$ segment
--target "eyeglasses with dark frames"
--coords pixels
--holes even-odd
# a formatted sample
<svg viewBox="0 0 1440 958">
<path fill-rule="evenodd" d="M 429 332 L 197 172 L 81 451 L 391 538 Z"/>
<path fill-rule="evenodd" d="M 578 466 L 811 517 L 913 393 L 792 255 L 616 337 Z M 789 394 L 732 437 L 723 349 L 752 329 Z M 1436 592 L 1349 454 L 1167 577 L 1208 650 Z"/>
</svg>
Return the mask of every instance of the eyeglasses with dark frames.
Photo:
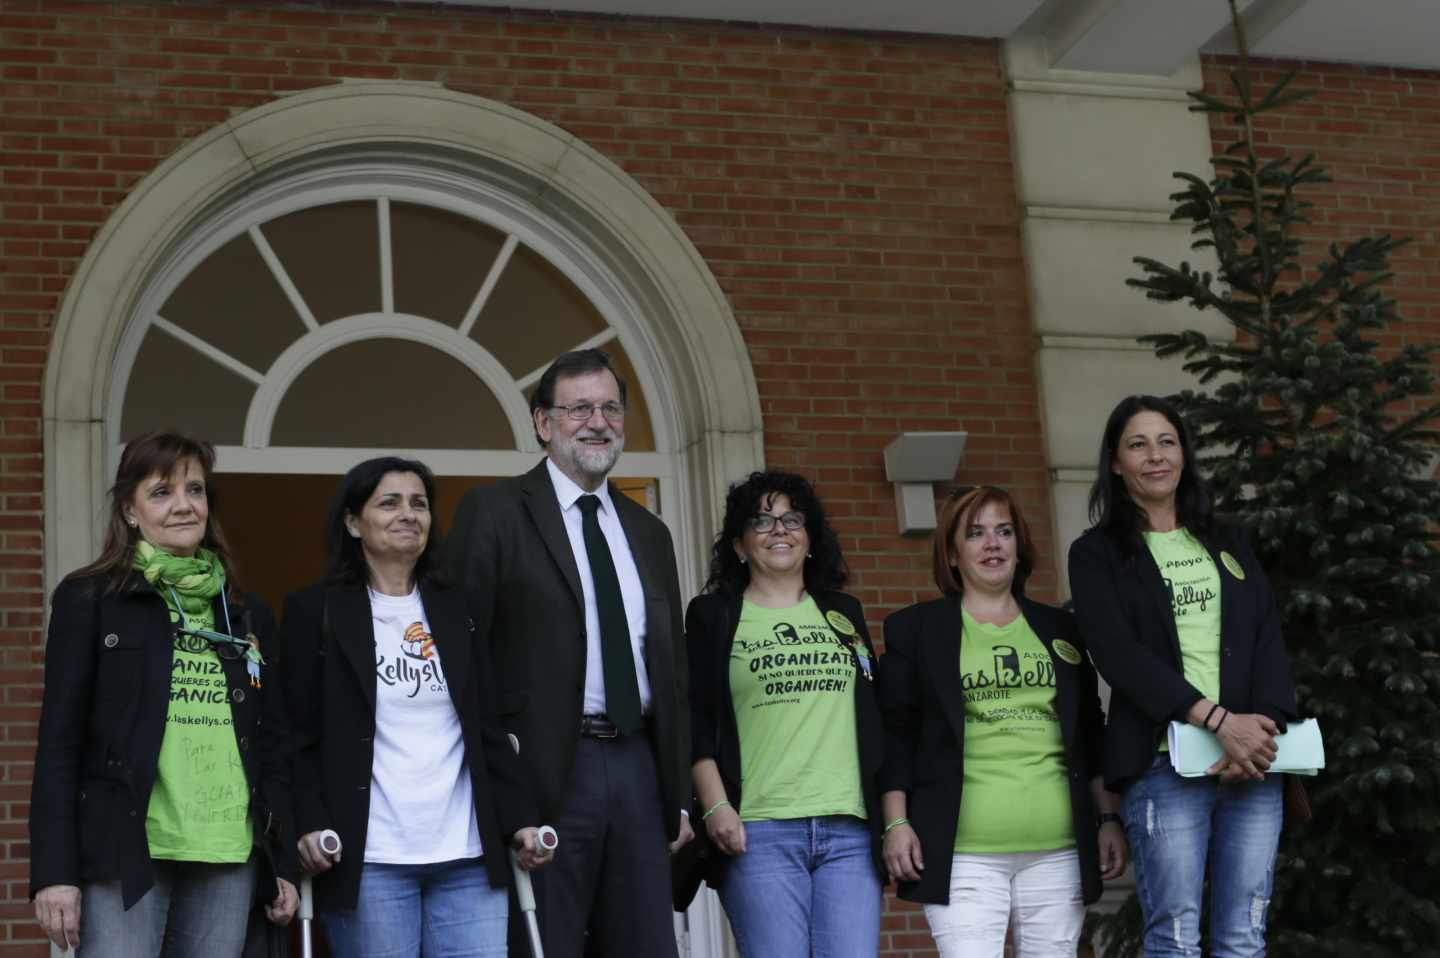
<svg viewBox="0 0 1440 958">
<path fill-rule="evenodd" d="M 184 627 L 177 623 L 174 629 L 177 647 L 186 651 L 195 652 L 202 651 L 206 644 L 215 651 L 221 659 L 233 660 L 245 657 L 251 652 L 252 646 L 247 640 L 209 629 L 193 629 Z M 182 636 L 197 640 L 199 642 L 181 643 Z"/>
<path fill-rule="evenodd" d="M 614 424 L 624 420 L 626 412 L 625 406 L 618 401 L 607 401 L 599 405 L 586 401 L 565 405 L 556 405 L 549 408 L 554 412 L 562 413 L 571 420 L 579 422 L 589 421 L 597 407 L 607 422 Z"/>
<path fill-rule="evenodd" d="M 779 516 L 766 513 L 755 514 L 748 521 L 749 528 L 757 533 L 764 534 L 773 530 L 777 522 L 787 531 L 796 531 L 804 527 L 806 522 L 805 513 L 793 510 L 786 512 Z"/>
</svg>

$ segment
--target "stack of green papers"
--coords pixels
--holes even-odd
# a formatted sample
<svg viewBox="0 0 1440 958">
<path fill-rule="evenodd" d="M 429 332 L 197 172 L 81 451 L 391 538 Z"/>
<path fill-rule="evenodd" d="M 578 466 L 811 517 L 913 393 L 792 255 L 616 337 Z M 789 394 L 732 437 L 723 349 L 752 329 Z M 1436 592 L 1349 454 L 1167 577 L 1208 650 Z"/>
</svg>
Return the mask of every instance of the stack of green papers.
<svg viewBox="0 0 1440 958">
<path fill-rule="evenodd" d="M 1276 737 L 1278 756 L 1268 771 L 1314 776 L 1325 766 L 1324 747 L 1318 723 L 1314 718 L 1298 722 L 1290 723 L 1286 732 Z M 1200 777 L 1224 755 L 1224 751 L 1213 733 L 1187 723 L 1171 721 L 1168 734 L 1168 748 L 1172 767 L 1182 777 Z"/>
</svg>

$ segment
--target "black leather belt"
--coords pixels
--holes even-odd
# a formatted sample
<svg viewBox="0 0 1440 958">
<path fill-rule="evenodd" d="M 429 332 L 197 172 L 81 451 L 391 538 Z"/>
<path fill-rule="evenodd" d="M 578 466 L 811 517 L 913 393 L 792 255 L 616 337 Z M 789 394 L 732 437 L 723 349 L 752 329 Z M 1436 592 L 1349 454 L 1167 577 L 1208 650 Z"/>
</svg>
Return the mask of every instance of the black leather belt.
<svg viewBox="0 0 1440 958">
<path fill-rule="evenodd" d="M 586 714 L 582 715 L 580 726 L 580 736 L 606 740 L 620 738 L 620 731 L 608 718 L 604 713 L 599 714 Z M 644 730 L 649 730 L 651 720 L 650 716 L 646 714 L 643 718 Z"/>
<path fill-rule="evenodd" d="M 586 714 L 581 717 L 580 730 L 581 736 L 602 739 L 616 739 L 619 735 L 619 729 L 603 714 Z"/>
</svg>

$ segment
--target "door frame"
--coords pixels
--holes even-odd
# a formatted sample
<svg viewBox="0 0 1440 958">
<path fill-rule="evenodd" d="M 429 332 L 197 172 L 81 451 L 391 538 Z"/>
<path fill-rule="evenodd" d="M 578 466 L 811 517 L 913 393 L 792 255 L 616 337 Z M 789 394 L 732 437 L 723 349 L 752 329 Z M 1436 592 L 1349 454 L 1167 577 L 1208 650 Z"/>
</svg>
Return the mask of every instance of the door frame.
<svg viewBox="0 0 1440 958">
<path fill-rule="evenodd" d="M 665 415 L 670 442 L 660 453 L 622 455 L 621 468 L 661 478 L 662 517 L 674 534 L 682 588 L 692 595 L 700 584 L 729 483 L 763 466 L 763 419 L 748 351 L 723 292 L 689 237 L 642 185 L 584 141 L 533 115 L 496 102 L 419 82 L 348 82 L 284 97 L 245 112 L 193 139 L 137 184 L 100 230 L 70 281 L 56 318 L 43 389 L 45 587 L 98 554 L 115 450 L 111 427 L 119 346 L 145 298 L 175 265 L 180 250 L 240 196 L 258 186 L 370 154 L 381 162 L 399 150 L 480 184 L 526 209 L 570 237 L 625 291 L 633 330 L 646 349 L 632 360 L 651 372 L 652 413 Z M 718 905 L 708 890 L 691 909 L 688 939 L 692 958 L 720 958 L 729 951 Z M 252 471 L 277 450 L 226 448 L 223 469 Z M 287 472 L 334 461 L 329 451 L 296 449 L 284 454 Z M 346 449 L 351 463 L 364 451 Z M 444 458 L 426 450 L 435 466 Z"/>
</svg>

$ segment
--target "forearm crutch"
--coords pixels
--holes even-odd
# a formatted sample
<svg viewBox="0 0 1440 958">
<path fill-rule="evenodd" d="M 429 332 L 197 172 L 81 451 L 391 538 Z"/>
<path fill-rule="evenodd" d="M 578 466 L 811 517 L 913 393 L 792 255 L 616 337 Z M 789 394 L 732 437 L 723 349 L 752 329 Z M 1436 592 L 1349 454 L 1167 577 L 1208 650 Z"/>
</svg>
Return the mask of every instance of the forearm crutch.
<svg viewBox="0 0 1440 958">
<path fill-rule="evenodd" d="M 512 869 L 515 879 L 517 900 L 525 920 L 529 936 L 533 958 L 545 958 L 538 926 L 538 921 L 532 880 L 528 872 L 521 867 L 518 850 L 512 848 L 510 852 Z M 553 852 L 558 845 L 558 835 L 550 825 L 539 827 L 536 839 L 541 846 Z"/>
<path fill-rule="evenodd" d="M 300 880 L 300 897 L 299 914 L 301 921 L 301 944 L 302 958 L 313 958 L 312 928 L 314 917 L 314 906 L 312 876 L 307 875 Z M 321 851 L 328 855 L 340 853 L 341 843 L 338 834 L 328 829 L 321 832 L 318 840 Z"/>
<path fill-rule="evenodd" d="M 530 874 L 520 866 L 519 850 L 511 848 L 510 855 L 512 870 L 515 880 L 516 898 L 525 920 L 530 941 L 532 958 L 545 958 L 539 930 L 533 886 Z M 542 847 L 553 853 L 558 846 L 558 834 L 551 826 L 545 825 L 538 829 L 536 840 Z M 507 737 L 516 755 L 520 752 L 519 739 L 512 733 L 507 733 Z"/>
</svg>

